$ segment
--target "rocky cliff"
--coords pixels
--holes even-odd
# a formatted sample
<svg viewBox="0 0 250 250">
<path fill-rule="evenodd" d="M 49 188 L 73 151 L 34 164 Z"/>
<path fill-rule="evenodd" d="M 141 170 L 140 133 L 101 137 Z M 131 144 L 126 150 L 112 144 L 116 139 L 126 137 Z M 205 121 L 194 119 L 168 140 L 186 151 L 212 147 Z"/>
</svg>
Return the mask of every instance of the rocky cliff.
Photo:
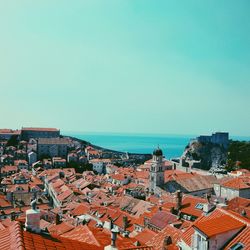
<svg viewBox="0 0 250 250">
<path fill-rule="evenodd" d="M 187 147 L 186 148 L 181 158 L 183 162 L 189 162 L 187 163 L 191 164 L 194 162 L 199 163 L 194 165 L 197 167 L 203 169 L 208 170 L 212 168 L 216 168 L 225 165 L 227 160 L 227 150 L 222 146 L 216 144 L 210 143 L 201 143 L 197 141 L 191 141 Z"/>
</svg>

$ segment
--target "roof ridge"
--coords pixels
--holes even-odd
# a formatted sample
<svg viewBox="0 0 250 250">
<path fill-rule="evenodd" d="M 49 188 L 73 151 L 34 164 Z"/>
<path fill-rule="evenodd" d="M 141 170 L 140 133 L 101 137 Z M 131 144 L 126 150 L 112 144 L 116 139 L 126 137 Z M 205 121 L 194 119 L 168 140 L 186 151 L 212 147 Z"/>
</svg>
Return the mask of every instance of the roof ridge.
<svg viewBox="0 0 250 250">
<path fill-rule="evenodd" d="M 247 225 L 245 226 L 250 226 L 250 220 L 249 222 L 244 219 L 245 218 L 241 218 L 233 214 L 231 210 L 230 212 L 221 208 L 217 208 L 218 210 L 227 215 L 230 216 L 235 219 L 245 224 Z"/>
<path fill-rule="evenodd" d="M 6 229 L 9 233 L 9 243 L 11 248 L 10 249 L 20 250 L 24 250 L 25 249 L 24 244 L 23 235 L 21 227 L 20 222 L 16 221 L 14 221 L 11 223 L 13 224 L 6 228 Z"/>
</svg>

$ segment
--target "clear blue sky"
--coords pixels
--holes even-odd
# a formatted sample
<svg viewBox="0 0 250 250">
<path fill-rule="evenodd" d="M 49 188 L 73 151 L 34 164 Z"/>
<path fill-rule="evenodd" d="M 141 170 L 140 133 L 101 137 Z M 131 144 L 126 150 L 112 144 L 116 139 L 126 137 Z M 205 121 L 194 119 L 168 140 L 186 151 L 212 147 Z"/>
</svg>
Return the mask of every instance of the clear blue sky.
<svg viewBox="0 0 250 250">
<path fill-rule="evenodd" d="M 209 133 L 216 130 L 227 131 L 235 135 L 250 135 L 250 0 L 211 0 L 207 1 L 193 0 L 172 1 L 168 0 L 76 0 L 72 1 L 64 0 L 15 0 L 7 1 L 1 0 L 0 8 L 0 127 L 43 126 L 57 127 L 67 131 L 79 131 L 184 134 L 192 134 Z"/>
</svg>

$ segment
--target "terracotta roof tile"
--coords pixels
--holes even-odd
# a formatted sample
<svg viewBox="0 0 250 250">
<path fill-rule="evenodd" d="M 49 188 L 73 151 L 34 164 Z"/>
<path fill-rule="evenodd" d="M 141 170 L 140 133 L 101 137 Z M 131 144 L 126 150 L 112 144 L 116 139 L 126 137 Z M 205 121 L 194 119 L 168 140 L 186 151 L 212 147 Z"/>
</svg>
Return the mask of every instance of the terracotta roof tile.
<svg viewBox="0 0 250 250">
<path fill-rule="evenodd" d="M 67 232 L 73 229 L 74 227 L 74 226 L 66 222 L 62 222 L 61 224 L 56 225 L 52 225 L 48 227 L 48 231 L 53 235 L 58 235 L 58 236 Z"/>
<path fill-rule="evenodd" d="M 165 228 L 168 224 L 172 223 L 178 220 L 177 216 L 174 215 L 166 211 L 157 211 L 159 212 L 155 213 L 149 222 L 149 223 L 158 228 L 161 229 Z"/>
<path fill-rule="evenodd" d="M 138 242 L 139 241 L 140 244 L 144 244 L 151 240 L 156 234 L 157 236 L 157 233 L 151 230 L 146 228 L 146 229 L 136 235 L 135 238 Z"/>
<path fill-rule="evenodd" d="M 203 198 L 191 196 L 189 195 L 185 195 L 183 198 L 182 202 L 181 211 L 182 213 L 195 216 L 195 217 L 199 217 L 202 216 L 203 212 L 203 209 L 200 209 L 196 208 L 196 205 L 199 203 L 207 203 L 207 200 Z"/>
<path fill-rule="evenodd" d="M 244 228 L 245 224 L 235 219 L 228 215 L 223 215 L 221 216 L 216 218 L 212 218 L 208 220 L 204 221 L 205 220 L 200 220 L 194 223 L 194 227 L 197 228 L 209 237 L 230 231 L 232 230 Z"/>
<path fill-rule="evenodd" d="M 246 249 L 250 249 L 250 226 L 247 227 L 234 238 L 225 248 L 227 250 L 227 249 L 231 249 L 232 246 L 238 243 L 244 244 L 243 245 L 245 250 Z"/>
<path fill-rule="evenodd" d="M 67 238 L 75 240 L 82 242 L 88 243 L 92 245 L 101 246 L 99 242 L 97 240 L 92 232 L 88 227 L 89 226 L 84 225 L 80 225 L 78 226 L 72 230 L 68 232 L 61 235 L 61 237 Z"/>
<path fill-rule="evenodd" d="M 225 187 L 233 189 L 238 189 L 236 190 L 243 189 L 250 189 L 250 177 L 243 176 L 239 176 L 241 177 L 234 178 L 225 182 L 221 184 L 224 188 Z"/>
<path fill-rule="evenodd" d="M 23 245 L 21 233 L 21 228 L 19 223 L 17 222 L 12 222 L 10 226 L 9 226 L 4 229 L 0 230 L 0 246 L 1 250 L 21 250 L 23 249 Z"/>
<path fill-rule="evenodd" d="M 149 241 L 146 244 L 150 246 L 153 246 L 155 250 L 160 250 L 165 249 L 164 246 L 167 249 L 178 249 L 176 245 L 176 244 L 180 237 L 181 233 L 182 232 L 178 229 L 170 225 L 168 225 L 160 232 L 156 235 Z M 169 236 L 170 241 L 169 245 L 166 245 L 166 238 L 168 238 Z M 171 248 L 170 247 L 171 244 Z"/>
</svg>

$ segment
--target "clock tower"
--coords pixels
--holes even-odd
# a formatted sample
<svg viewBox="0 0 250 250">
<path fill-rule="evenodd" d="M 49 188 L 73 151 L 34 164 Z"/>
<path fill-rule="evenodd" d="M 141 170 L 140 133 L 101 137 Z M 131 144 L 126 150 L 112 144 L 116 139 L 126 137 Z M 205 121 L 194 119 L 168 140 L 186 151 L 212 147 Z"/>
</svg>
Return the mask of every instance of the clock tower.
<svg viewBox="0 0 250 250">
<path fill-rule="evenodd" d="M 154 150 L 153 155 L 152 164 L 151 162 L 150 171 L 149 190 L 151 192 L 155 192 L 156 187 L 161 187 L 164 183 L 164 174 L 162 161 L 163 159 L 163 154 L 162 150 L 158 147 L 158 148 Z"/>
</svg>

